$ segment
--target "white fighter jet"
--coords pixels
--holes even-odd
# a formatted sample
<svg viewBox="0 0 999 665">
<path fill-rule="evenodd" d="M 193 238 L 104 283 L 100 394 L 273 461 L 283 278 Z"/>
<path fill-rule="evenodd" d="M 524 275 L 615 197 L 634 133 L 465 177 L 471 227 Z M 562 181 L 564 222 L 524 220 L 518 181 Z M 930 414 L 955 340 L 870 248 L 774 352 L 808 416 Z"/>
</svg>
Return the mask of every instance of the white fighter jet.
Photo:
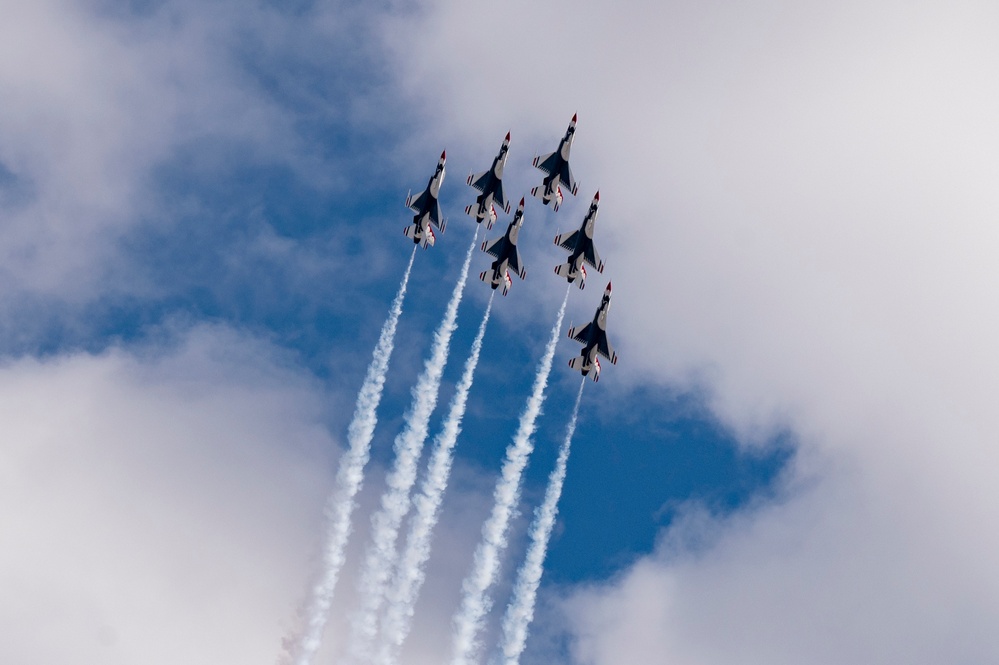
<svg viewBox="0 0 999 665">
<path fill-rule="evenodd" d="M 565 134 L 561 140 L 558 149 L 554 152 L 534 158 L 533 165 L 546 173 L 542 185 L 532 189 L 531 194 L 541 199 L 545 205 L 552 205 L 557 213 L 563 199 L 562 186 L 575 196 L 577 193 L 578 187 L 573 177 L 569 164 L 570 151 L 578 117 L 574 114 Z"/>
<path fill-rule="evenodd" d="M 502 285 L 502 292 L 505 297 L 512 284 L 510 270 L 519 275 L 521 279 L 526 279 L 526 270 L 523 266 L 517 246 L 519 232 L 523 222 L 524 206 L 525 202 L 522 198 L 505 235 L 492 241 L 483 242 L 481 249 L 496 259 L 492 264 L 490 269 L 481 273 L 479 278 L 484 282 L 489 283 L 494 290 Z"/>
<path fill-rule="evenodd" d="M 404 234 L 416 243 L 422 243 L 424 248 L 434 245 L 436 238 L 432 226 L 437 226 L 443 233 L 447 222 L 442 217 L 438 198 L 440 187 L 443 181 L 445 173 L 446 150 L 441 155 L 434 173 L 431 177 L 425 190 L 415 195 L 411 194 L 407 196 L 405 205 L 414 212 L 413 224 L 404 228 Z"/>
<path fill-rule="evenodd" d="M 490 170 L 482 173 L 474 174 L 468 177 L 467 183 L 480 192 L 475 204 L 466 207 L 465 212 L 473 216 L 478 224 L 487 219 L 487 229 L 491 229 L 497 218 L 496 206 L 510 214 L 510 203 L 505 197 L 503 190 L 502 179 L 509 148 L 510 136 L 508 132 L 494 161 Z"/>
<path fill-rule="evenodd" d="M 593 321 L 581 327 L 570 327 L 568 337 L 584 344 L 580 355 L 570 360 L 569 365 L 572 369 L 579 370 L 585 378 L 592 370 L 594 382 L 598 380 L 601 368 L 598 355 L 605 357 L 614 365 L 617 361 L 617 355 L 608 341 L 606 331 L 606 319 L 610 304 L 611 296 L 611 283 L 608 283 L 601 302 L 595 314 Z"/>
<path fill-rule="evenodd" d="M 599 192 L 597 192 L 579 229 L 570 233 L 560 234 L 555 237 L 554 243 L 571 252 L 567 263 L 555 267 L 555 273 L 566 278 L 570 284 L 579 279 L 579 288 L 584 289 L 587 272 L 583 263 L 587 263 L 599 272 L 603 272 L 604 264 L 596 250 L 593 242 L 594 226 L 598 212 L 599 202 Z"/>
</svg>

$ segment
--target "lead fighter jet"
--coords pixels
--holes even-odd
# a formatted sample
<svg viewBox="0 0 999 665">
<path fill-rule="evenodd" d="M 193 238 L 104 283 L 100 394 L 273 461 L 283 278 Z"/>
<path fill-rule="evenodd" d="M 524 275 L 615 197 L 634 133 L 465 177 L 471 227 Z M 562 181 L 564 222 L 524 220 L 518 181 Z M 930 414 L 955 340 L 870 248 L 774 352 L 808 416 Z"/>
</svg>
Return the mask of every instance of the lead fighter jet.
<svg viewBox="0 0 999 665">
<path fill-rule="evenodd" d="M 416 195 L 408 194 L 405 205 L 414 212 L 413 225 L 405 227 L 404 234 L 418 244 L 422 242 L 424 248 L 435 243 L 436 236 L 431 226 L 437 226 L 443 233 L 447 222 L 442 217 L 438 198 L 439 190 L 444 178 L 445 172 L 446 150 L 441 155 L 434 173 L 431 177 L 425 190 Z"/>
<path fill-rule="evenodd" d="M 534 158 L 533 165 L 546 173 L 542 185 L 532 189 L 531 194 L 541 199 L 546 206 L 552 204 L 556 213 L 563 199 L 562 186 L 566 187 L 575 197 L 578 187 L 572 175 L 569 163 L 570 151 L 574 134 L 577 117 L 574 113 L 565 135 L 561 140 L 558 149 L 554 152 Z"/>
<path fill-rule="evenodd" d="M 526 269 L 523 267 L 517 246 L 519 232 L 523 222 L 523 216 L 525 200 L 522 198 L 511 222 L 504 236 L 492 241 L 483 242 L 481 249 L 497 259 L 491 264 L 491 269 L 480 274 L 480 280 L 489 283 L 494 290 L 501 285 L 503 296 L 507 295 L 509 289 L 512 285 L 509 269 L 519 275 L 521 279 L 526 279 Z"/>
<path fill-rule="evenodd" d="M 611 283 L 608 283 L 601 302 L 595 314 L 593 321 L 581 327 L 570 327 L 568 337 L 585 344 L 580 355 L 570 360 L 569 365 L 572 369 L 579 370 L 585 378 L 592 369 L 594 381 L 598 381 L 601 367 L 597 354 L 602 355 L 615 365 L 617 361 L 617 355 L 608 341 L 606 331 L 606 319 L 610 304 L 611 296 Z"/>
<path fill-rule="evenodd" d="M 571 252 L 568 262 L 555 267 L 555 273 L 566 278 L 568 282 L 573 283 L 578 277 L 580 290 L 584 288 L 587 275 L 584 262 L 595 268 L 599 272 L 603 272 L 604 264 L 596 250 L 593 241 L 594 225 L 598 213 L 599 201 L 599 192 L 597 192 L 592 201 L 589 209 L 579 229 L 571 233 L 556 235 L 554 243 Z"/>
<path fill-rule="evenodd" d="M 497 218 L 496 204 L 509 215 L 510 209 L 510 203 L 506 200 L 503 192 L 502 179 L 509 148 L 510 134 L 508 131 L 490 170 L 482 173 L 470 175 L 466 183 L 482 193 L 476 199 L 476 204 L 467 206 L 465 212 L 475 217 L 477 223 L 487 220 L 487 229 L 491 229 Z"/>
</svg>

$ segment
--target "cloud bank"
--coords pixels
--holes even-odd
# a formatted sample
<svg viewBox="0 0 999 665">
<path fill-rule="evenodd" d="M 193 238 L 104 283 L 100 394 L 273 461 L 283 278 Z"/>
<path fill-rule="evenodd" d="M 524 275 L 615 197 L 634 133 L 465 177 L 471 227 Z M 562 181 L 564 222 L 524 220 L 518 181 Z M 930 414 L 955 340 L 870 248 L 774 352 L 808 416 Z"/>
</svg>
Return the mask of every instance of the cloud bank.
<svg viewBox="0 0 999 665">
<path fill-rule="evenodd" d="M 317 550 L 322 501 L 331 481 L 328 471 L 337 447 L 324 424 L 325 401 L 313 381 L 289 370 L 282 352 L 222 328 L 203 327 L 172 335 L 170 349 L 113 349 L 98 355 L 77 354 L 44 361 L 29 359 L 5 362 L 0 372 L 0 405 L 4 444 L 0 450 L 0 526 L 7 542 L 0 556 L 0 581 L 6 591 L 0 609 L 0 650 L 10 662 L 150 663 L 273 662 L 284 632 L 305 587 L 311 565 L 307 555 Z"/>
<path fill-rule="evenodd" d="M 557 135 L 572 112 L 580 112 L 572 163 L 583 192 L 601 189 L 600 247 L 616 289 L 613 322 L 622 374 L 703 393 L 718 419 L 749 445 L 762 445 L 779 430 L 791 431 L 799 451 L 775 500 L 726 520 L 694 510 L 664 535 L 659 551 L 606 585 L 566 593 L 567 628 L 576 662 L 599 665 L 626 661 L 696 663 L 988 662 L 999 658 L 999 640 L 985 628 L 999 620 L 999 539 L 991 535 L 999 501 L 991 476 L 998 459 L 999 419 L 992 397 L 999 392 L 999 289 L 998 162 L 999 52 L 993 38 L 999 15 L 987 2 L 944 5 L 773 2 L 752 4 L 635 1 L 622 3 L 513 2 L 500 11 L 483 3 L 436 2 L 411 11 L 406 32 L 391 31 L 404 91 L 440 112 L 427 120 L 436 131 L 460 132 L 473 145 L 499 121 L 510 123 L 521 144 Z M 482 88 L 482 71 L 517 92 L 472 110 L 458 103 Z M 477 48 L 475 24 L 516 34 L 498 50 Z"/>
</svg>

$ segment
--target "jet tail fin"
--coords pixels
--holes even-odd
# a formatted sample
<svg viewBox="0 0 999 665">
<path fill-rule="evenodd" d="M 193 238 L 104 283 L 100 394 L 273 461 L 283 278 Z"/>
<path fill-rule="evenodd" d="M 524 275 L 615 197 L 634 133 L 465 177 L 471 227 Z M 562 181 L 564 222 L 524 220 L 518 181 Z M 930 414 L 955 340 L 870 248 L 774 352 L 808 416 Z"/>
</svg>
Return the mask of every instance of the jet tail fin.
<svg viewBox="0 0 999 665">
<path fill-rule="evenodd" d="M 591 365 L 587 364 L 585 356 L 580 355 L 572 358 L 569 362 L 569 367 L 576 371 L 580 371 L 584 377 L 588 375 L 592 372 L 592 378 L 594 382 L 599 381 L 600 367 L 599 360 L 595 360 Z"/>
<path fill-rule="evenodd" d="M 485 221 L 487 230 L 491 229 L 497 217 L 495 206 L 491 206 L 483 212 L 479 204 L 472 204 L 465 207 L 465 213 L 473 217 L 478 224 Z"/>
<path fill-rule="evenodd" d="M 430 227 L 427 228 L 426 232 L 421 234 L 419 230 L 419 225 L 414 224 L 404 227 L 404 235 L 412 239 L 417 243 L 421 243 L 424 249 L 435 244 L 435 235 Z"/>
<path fill-rule="evenodd" d="M 547 206 L 552 206 L 555 212 L 557 212 L 563 200 L 563 195 L 560 187 L 556 186 L 553 191 L 548 189 L 543 185 L 539 185 L 531 189 L 531 194 L 542 201 Z"/>
<path fill-rule="evenodd" d="M 585 269 L 577 271 L 574 270 L 571 262 L 567 262 L 567 263 L 556 266 L 554 270 L 555 274 L 566 279 L 570 284 L 579 279 L 578 285 L 579 289 L 583 289 L 585 286 L 585 280 L 586 276 Z"/>
</svg>

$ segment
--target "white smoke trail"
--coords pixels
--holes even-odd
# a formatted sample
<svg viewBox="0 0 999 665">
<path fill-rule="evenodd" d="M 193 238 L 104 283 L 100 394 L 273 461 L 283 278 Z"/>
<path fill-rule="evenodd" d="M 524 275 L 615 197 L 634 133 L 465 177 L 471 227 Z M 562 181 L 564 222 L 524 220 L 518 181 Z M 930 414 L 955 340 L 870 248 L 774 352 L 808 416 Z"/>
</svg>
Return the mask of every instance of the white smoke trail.
<svg viewBox="0 0 999 665">
<path fill-rule="evenodd" d="M 586 380 L 585 376 L 581 382 L 566 433 L 558 454 L 555 468 L 551 473 L 543 502 L 530 529 L 530 543 L 524 563 L 518 572 L 512 600 L 504 617 L 502 645 L 504 665 L 517 665 L 526 643 L 528 628 L 533 619 L 536 598 L 548 545 L 558 510 L 558 505 L 564 482 L 571 443 L 576 426 L 582 393 Z"/>
<path fill-rule="evenodd" d="M 495 292 L 493 291 L 474 340 L 441 431 L 436 437 L 427 472 L 421 487 L 421 493 L 414 499 L 415 511 L 396 573 L 396 577 L 388 592 L 389 605 L 381 622 L 382 640 L 377 662 L 381 665 L 395 665 L 400 647 L 408 635 L 416 601 L 425 578 L 424 566 L 430 555 L 432 532 L 438 520 L 440 508 L 452 465 L 454 448 L 459 435 L 470 389 L 478 362 Z"/>
<path fill-rule="evenodd" d="M 404 427 L 394 442 L 395 464 L 387 479 L 387 488 L 381 499 L 380 510 L 372 517 L 372 540 L 366 552 L 358 587 L 361 593 L 362 605 L 353 621 L 348 651 L 350 658 L 368 662 L 373 658 L 372 643 L 378 630 L 378 613 L 383 603 L 387 584 L 397 557 L 396 541 L 401 523 L 410 507 L 410 493 L 416 479 L 417 468 L 428 432 L 429 420 L 436 406 L 443 372 L 447 362 L 450 341 L 456 326 L 457 311 L 462 298 L 473 251 L 477 244 L 477 228 L 444 315 L 435 333 L 430 354 L 412 392 L 413 402 L 405 417 Z"/>
<path fill-rule="evenodd" d="M 539 367 L 535 382 L 512 443 L 508 447 L 500 478 L 494 492 L 494 507 L 482 530 L 482 538 L 475 552 L 472 571 L 464 581 L 462 603 L 454 619 L 454 625 L 452 665 L 469 665 L 479 646 L 478 635 L 481 629 L 484 615 L 490 610 L 491 600 L 487 594 L 498 572 L 500 552 L 506 547 L 508 525 L 519 498 L 521 477 L 533 447 L 531 439 L 544 399 L 544 393 L 564 315 L 569 292 L 568 287 Z"/>
<path fill-rule="evenodd" d="M 416 252 L 415 246 L 388 315 L 383 326 L 363 383 L 359 392 L 353 418 L 348 428 L 349 449 L 340 460 L 336 480 L 336 488 L 328 500 L 325 510 L 328 526 L 327 540 L 324 552 L 324 568 L 321 579 L 314 587 L 303 634 L 298 641 L 295 657 L 296 665 L 308 665 L 319 648 L 327 621 L 333 595 L 344 560 L 345 547 L 351 531 L 351 516 L 356 504 L 355 498 L 363 482 L 363 470 L 370 456 L 370 446 L 377 420 L 377 408 L 380 402 L 390 359 L 394 346 L 394 339 Z"/>
</svg>

